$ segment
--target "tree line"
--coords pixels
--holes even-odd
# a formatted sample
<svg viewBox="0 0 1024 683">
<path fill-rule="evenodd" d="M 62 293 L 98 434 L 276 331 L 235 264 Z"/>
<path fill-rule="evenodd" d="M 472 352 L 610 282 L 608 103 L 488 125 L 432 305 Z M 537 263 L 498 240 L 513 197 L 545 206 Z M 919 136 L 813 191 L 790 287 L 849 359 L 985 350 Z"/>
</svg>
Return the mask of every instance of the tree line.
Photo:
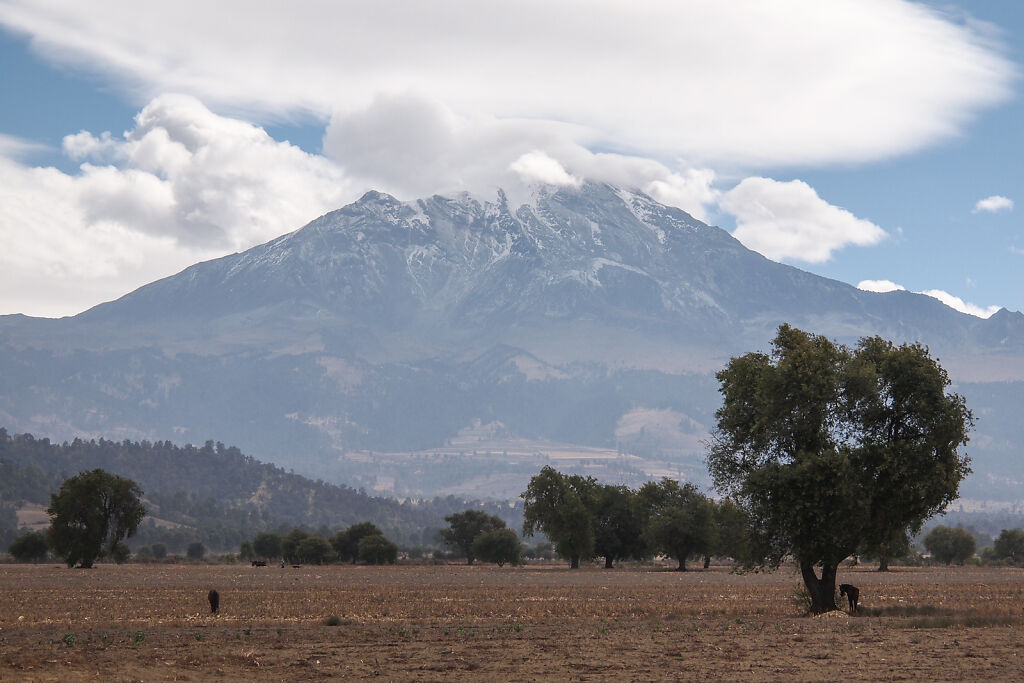
<svg viewBox="0 0 1024 683">
<path fill-rule="evenodd" d="M 601 484 L 596 479 L 576 474 L 563 474 L 549 466 L 531 479 L 522 497 L 525 501 L 523 535 L 531 536 L 540 531 L 552 541 L 558 555 L 568 560 L 573 569 L 596 557 L 604 558 L 606 568 L 612 568 L 617 560 L 643 560 L 659 553 L 675 559 L 679 570 L 685 571 L 688 558 L 700 556 L 709 561 L 712 554 L 743 561 L 748 555 L 748 520 L 744 511 L 731 500 L 716 502 L 701 492 L 695 485 L 666 478 L 658 482 L 648 482 L 636 490 L 620 485 Z"/>
</svg>

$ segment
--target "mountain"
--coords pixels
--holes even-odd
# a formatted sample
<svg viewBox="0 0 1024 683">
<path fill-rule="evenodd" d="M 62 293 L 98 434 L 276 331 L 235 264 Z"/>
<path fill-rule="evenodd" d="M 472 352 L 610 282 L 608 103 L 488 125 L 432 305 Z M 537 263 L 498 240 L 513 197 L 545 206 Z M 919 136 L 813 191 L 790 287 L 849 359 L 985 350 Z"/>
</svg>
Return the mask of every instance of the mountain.
<svg viewBox="0 0 1024 683">
<path fill-rule="evenodd" d="M 950 371 L 979 415 L 973 497 L 1015 497 L 1024 468 L 1017 460 L 1012 409 L 1021 407 L 1024 375 L 1024 315 L 1003 310 L 987 321 L 958 313 L 930 297 L 905 292 L 871 293 L 767 260 L 720 230 L 640 193 L 588 182 L 577 188 L 540 188 L 516 201 L 501 191 L 489 200 L 465 194 L 403 202 L 377 191 L 262 246 L 197 265 L 74 317 L 55 320 L 0 316 L 0 425 L 58 439 L 85 437 L 227 441 L 264 460 L 332 481 L 403 495 L 461 492 L 514 496 L 542 463 L 553 462 L 629 483 L 664 474 L 702 478 L 702 445 L 718 401 L 713 372 L 732 355 L 765 347 L 783 321 L 848 343 L 868 334 L 928 344 Z"/>
</svg>

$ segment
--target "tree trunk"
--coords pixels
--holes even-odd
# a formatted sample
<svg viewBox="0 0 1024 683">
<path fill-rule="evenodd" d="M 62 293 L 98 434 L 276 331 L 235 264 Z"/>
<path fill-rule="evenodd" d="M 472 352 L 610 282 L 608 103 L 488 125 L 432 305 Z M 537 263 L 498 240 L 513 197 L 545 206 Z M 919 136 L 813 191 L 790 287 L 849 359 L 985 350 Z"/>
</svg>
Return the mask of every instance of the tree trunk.
<svg viewBox="0 0 1024 683">
<path fill-rule="evenodd" d="M 685 555 L 679 557 L 679 565 L 677 571 L 683 572 L 687 571 L 686 564 L 686 559 Z"/>
<path fill-rule="evenodd" d="M 816 575 L 813 565 L 801 563 L 801 572 L 805 585 L 811 597 L 811 610 L 814 615 L 836 610 L 835 596 L 836 578 L 838 563 L 823 564 L 821 579 Z"/>
<path fill-rule="evenodd" d="M 888 572 L 889 570 L 888 557 L 883 556 L 879 558 L 879 566 L 877 571 L 882 572 Z"/>
<path fill-rule="evenodd" d="M 474 558 L 471 556 L 467 556 L 467 565 L 473 565 L 474 561 Z"/>
<path fill-rule="evenodd" d="M 612 569 L 613 567 L 613 557 L 609 555 L 605 557 L 605 569 Z"/>
<path fill-rule="evenodd" d="M 707 570 L 710 566 L 711 559 L 710 555 L 705 555 L 704 557 L 703 568 Z"/>
<path fill-rule="evenodd" d="M 570 569 L 578 569 L 579 567 L 580 559 L 579 555 L 574 555 L 570 557 Z"/>
</svg>

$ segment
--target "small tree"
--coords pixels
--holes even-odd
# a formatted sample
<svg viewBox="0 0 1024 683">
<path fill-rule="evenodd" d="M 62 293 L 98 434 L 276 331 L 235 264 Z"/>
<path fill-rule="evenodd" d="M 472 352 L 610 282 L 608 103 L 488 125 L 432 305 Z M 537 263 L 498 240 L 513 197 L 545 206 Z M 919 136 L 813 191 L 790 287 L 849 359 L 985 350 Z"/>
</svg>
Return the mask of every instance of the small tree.
<svg viewBox="0 0 1024 683">
<path fill-rule="evenodd" d="M 750 520 L 744 509 L 727 497 L 716 504 L 715 517 L 717 526 L 716 541 L 712 552 L 716 555 L 731 558 L 738 564 L 749 564 L 751 553 L 751 542 Z"/>
<path fill-rule="evenodd" d="M 117 542 L 110 551 L 109 556 L 116 564 L 123 564 L 128 561 L 131 555 L 131 551 L 128 545 L 123 542 Z"/>
<path fill-rule="evenodd" d="M 203 543 L 196 541 L 188 544 L 186 550 L 186 557 L 191 560 L 202 560 L 206 553 L 206 549 Z"/>
<path fill-rule="evenodd" d="M 51 503 L 47 510 L 52 522 L 46 539 L 57 555 L 63 558 L 69 567 L 78 565 L 84 568 L 92 567 L 96 559 L 110 553 L 118 542 L 133 535 L 145 515 L 145 509 L 140 502 L 141 490 L 133 481 L 110 474 L 99 468 L 67 479 L 62 485 L 59 492 L 51 495 Z"/>
<path fill-rule="evenodd" d="M 472 565 L 475 558 L 473 547 L 475 539 L 481 534 L 486 532 L 505 528 L 506 524 L 502 519 L 496 516 L 489 515 L 483 511 L 470 509 L 463 512 L 446 516 L 445 521 L 449 523 L 449 528 L 440 530 L 441 535 L 447 545 L 456 547 L 466 556 L 468 565 Z"/>
<path fill-rule="evenodd" d="M 135 554 L 136 561 L 143 563 L 148 563 L 154 561 L 154 555 L 151 546 L 141 546 L 136 549 Z"/>
<path fill-rule="evenodd" d="M 358 558 L 365 563 L 379 565 L 396 563 L 398 550 L 397 545 L 387 540 L 383 535 L 377 534 L 361 537 L 358 543 Z"/>
<path fill-rule="evenodd" d="M 243 561 L 249 561 L 256 558 L 256 554 L 252 542 L 247 540 L 241 542 L 239 550 L 239 558 Z"/>
<path fill-rule="evenodd" d="M 650 547 L 678 560 L 678 571 L 686 571 L 686 559 L 692 555 L 710 553 L 717 539 L 715 505 L 692 484 L 688 483 L 681 486 L 677 481 L 665 477 L 660 483 L 649 482 L 640 489 L 638 496 L 647 513 L 646 533 Z"/>
<path fill-rule="evenodd" d="M 523 550 L 522 545 L 514 531 L 505 528 L 482 532 L 473 542 L 472 553 L 482 561 L 494 563 L 501 567 L 506 563 L 516 565 L 520 563 Z"/>
<path fill-rule="evenodd" d="M 275 560 L 282 557 L 282 539 L 280 535 L 269 532 L 261 532 L 255 536 L 252 542 L 252 547 L 256 556 L 267 560 Z"/>
<path fill-rule="evenodd" d="M 940 525 L 932 529 L 924 538 L 924 545 L 934 559 L 948 566 L 954 562 L 960 565 L 975 554 L 976 542 L 972 534 L 963 528 L 956 528 Z"/>
<path fill-rule="evenodd" d="M 156 542 L 158 543 L 153 543 L 151 547 L 152 551 L 153 558 L 158 561 L 165 559 L 167 555 L 167 548 L 165 544 L 160 542 Z"/>
<path fill-rule="evenodd" d="M 299 545 L 305 540 L 313 536 L 312 534 L 301 529 L 296 528 L 287 534 L 281 541 L 281 553 L 285 561 L 291 564 L 297 564 L 301 563 L 298 551 Z"/>
<path fill-rule="evenodd" d="M 19 562 L 37 562 L 46 560 L 49 553 L 49 548 L 47 544 L 45 532 L 37 531 L 28 531 L 15 539 L 11 544 L 8 549 L 9 554 Z"/>
<path fill-rule="evenodd" d="M 644 512 L 635 492 L 625 486 L 605 485 L 598 485 L 595 494 L 594 525 L 595 555 L 605 557 L 605 569 L 613 568 L 615 560 L 630 558 L 639 559 L 649 555 L 649 550 L 644 533 Z"/>
<path fill-rule="evenodd" d="M 359 558 L 359 542 L 364 538 L 369 536 L 378 535 L 383 537 L 383 533 L 377 526 L 370 522 L 363 522 L 352 525 L 346 530 L 337 532 L 331 542 L 340 561 L 350 561 L 354 564 Z"/>
<path fill-rule="evenodd" d="M 992 555 L 995 559 L 1006 560 L 1018 565 L 1024 563 L 1024 530 L 1018 528 L 1016 529 L 1002 530 L 1000 534 L 996 539 L 993 546 Z"/>
<path fill-rule="evenodd" d="M 564 475 L 546 465 L 537 476 L 532 477 L 525 492 L 520 496 L 525 500 L 523 536 L 531 536 L 539 529 L 554 543 L 558 555 L 569 560 L 571 568 L 578 568 L 582 558 L 591 559 L 595 553 L 594 522 L 595 494 L 598 483 L 593 478 L 576 475 Z"/>
<path fill-rule="evenodd" d="M 300 541 L 296 549 L 296 555 L 299 561 L 304 564 L 323 564 L 329 562 L 338 556 L 328 540 L 319 536 L 310 535 Z"/>
<path fill-rule="evenodd" d="M 866 557 L 877 560 L 879 565 L 877 570 L 881 572 L 889 571 L 889 564 L 890 560 L 906 557 L 910 553 L 912 546 L 909 533 L 906 529 L 893 530 L 889 537 L 880 540 L 876 539 L 873 544 L 864 543 L 859 552 Z"/>
</svg>

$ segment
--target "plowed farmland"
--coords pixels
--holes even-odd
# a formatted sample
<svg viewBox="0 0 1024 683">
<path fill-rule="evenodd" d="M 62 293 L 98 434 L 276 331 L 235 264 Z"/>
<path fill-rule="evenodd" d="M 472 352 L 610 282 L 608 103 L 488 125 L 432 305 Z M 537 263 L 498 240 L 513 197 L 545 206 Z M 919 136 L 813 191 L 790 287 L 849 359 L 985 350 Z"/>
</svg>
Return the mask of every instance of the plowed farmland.
<svg viewBox="0 0 1024 683">
<path fill-rule="evenodd" d="M 0 680 L 168 680 L 339 679 L 380 677 L 386 680 L 606 680 L 710 679 L 715 680 L 1024 680 L 1024 571 L 1013 569 L 952 568 L 899 568 L 885 575 L 863 568 L 841 568 L 840 580 L 861 586 L 862 613 L 837 612 L 817 617 L 805 616 L 797 598 L 799 576 L 788 568 L 772 574 L 735 575 L 723 566 L 683 573 L 647 567 L 569 570 L 563 566 L 493 567 L 488 566 L 300 567 L 161 565 L 100 565 L 89 571 L 51 565 L 0 565 Z M 220 614 L 211 615 L 205 598 L 210 587 L 220 591 Z"/>
</svg>

